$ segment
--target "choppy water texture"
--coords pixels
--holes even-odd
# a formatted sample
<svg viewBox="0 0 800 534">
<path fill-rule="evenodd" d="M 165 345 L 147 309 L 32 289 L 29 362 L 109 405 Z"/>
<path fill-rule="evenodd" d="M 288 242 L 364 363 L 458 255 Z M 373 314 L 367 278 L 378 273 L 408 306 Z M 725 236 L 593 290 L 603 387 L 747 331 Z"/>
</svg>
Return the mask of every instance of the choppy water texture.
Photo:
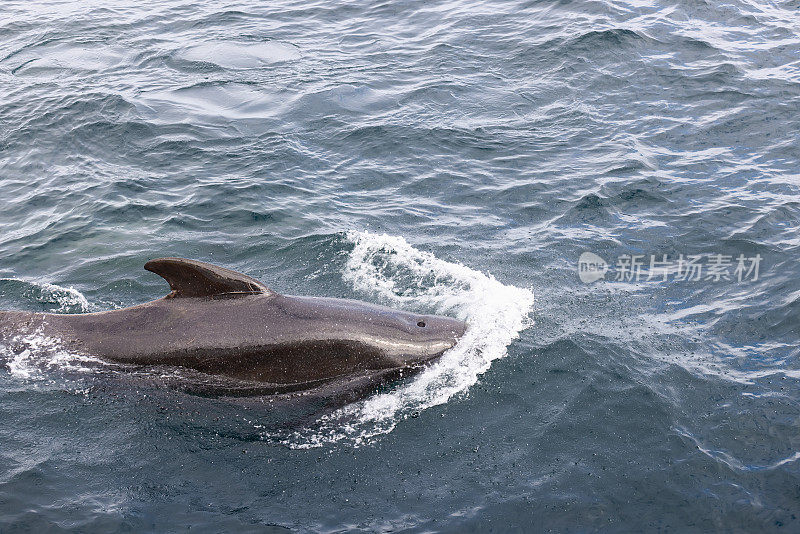
<svg viewBox="0 0 800 534">
<path fill-rule="evenodd" d="M 390 2 L 170 2 L 2 2 L 0 16 L 0 307 L 73 313 L 117 308 L 160 297 L 167 285 L 141 267 L 152 256 L 180 255 L 218 263 L 254 275 L 280 292 L 346 297 L 467 318 L 471 326 L 464 341 L 424 373 L 315 421 L 277 425 L 280 415 L 201 398 L 126 378 L 113 367 L 61 351 L 53 341 L 29 334 L 23 352 L 0 351 L 0 531 L 377 531 L 786 531 L 800 531 L 800 278 L 798 274 L 800 206 L 800 4 L 796 2 Z M 639 280 L 580 283 L 576 259 L 588 250 L 613 263 L 622 254 L 762 256 L 759 280 Z"/>
</svg>

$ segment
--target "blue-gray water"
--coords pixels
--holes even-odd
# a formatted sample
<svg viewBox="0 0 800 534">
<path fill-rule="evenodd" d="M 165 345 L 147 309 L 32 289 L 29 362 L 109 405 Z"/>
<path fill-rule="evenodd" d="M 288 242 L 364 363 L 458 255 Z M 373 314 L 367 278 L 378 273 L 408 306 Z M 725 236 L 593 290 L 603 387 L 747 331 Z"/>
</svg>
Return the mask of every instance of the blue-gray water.
<svg viewBox="0 0 800 534">
<path fill-rule="evenodd" d="M 218 531 L 607 532 L 800 532 L 800 281 L 797 275 L 800 256 L 800 2 L 749 1 L 428 2 L 34 2 L 5 0 L 0 12 L 0 308 L 73 312 L 107 310 L 161 297 L 168 286 L 141 266 L 152 257 L 175 255 L 210 261 L 248 273 L 281 292 L 348 297 L 469 318 L 472 337 L 440 366 L 325 419 L 283 426 L 276 415 L 184 394 L 153 382 L 131 380 L 32 336 L 24 353 L 0 352 L 0 532 Z M 730 280 L 614 279 L 620 255 L 663 256 L 731 256 Z M 604 280 L 582 284 L 576 262 L 583 251 L 595 253 L 612 265 Z M 738 255 L 762 258 L 758 277 L 734 275 Z"/>
</svg>

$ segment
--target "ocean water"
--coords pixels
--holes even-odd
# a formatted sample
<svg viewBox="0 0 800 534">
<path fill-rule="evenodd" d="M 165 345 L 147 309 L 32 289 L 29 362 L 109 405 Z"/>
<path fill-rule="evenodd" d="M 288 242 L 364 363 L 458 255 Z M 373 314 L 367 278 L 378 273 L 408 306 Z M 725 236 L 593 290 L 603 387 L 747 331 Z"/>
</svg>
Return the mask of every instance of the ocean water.
<svg viewBox="0 0 800 534">
<path fill-rule="evenodd" d="M 304 419 L 186 394 L 127 373 L 60 348 L 56 340 L 20 333 L 22 351 L 0 346 L 0 532 L 800 532 L 800 195 L 800 3 L 793 1 L 678 2 L 594 1 L 196 2 L 74 2 L 5 0 L 0 7 L 0 309 L 77 313 L 118 308 L 162 297 L 168 286 L 141 266 L 155 256 L 184 256 L 212 262 L 256 276 L 278 292 L 351 298 L 464 318 L 470 326 L 462 342 L 424 372 L 331 413 Z"/>
</svg>

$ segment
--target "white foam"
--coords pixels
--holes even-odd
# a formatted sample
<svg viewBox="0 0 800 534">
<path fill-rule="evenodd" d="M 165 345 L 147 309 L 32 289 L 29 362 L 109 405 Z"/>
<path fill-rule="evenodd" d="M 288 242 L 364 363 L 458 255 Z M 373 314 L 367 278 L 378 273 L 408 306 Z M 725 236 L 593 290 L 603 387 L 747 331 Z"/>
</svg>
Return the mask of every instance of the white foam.
<svg viewBox="0 0 800 534">
<path fill-rule="evenodd" d="M 62 313 L 73 312 L 84 313 L 89 311 L 89 303 L 85 296 L 78 290 L 72 287 L 65 287 L 46 282 L 13 278 L 0 278 L 0 281 L 5 281 L 18 282 L 33 287 L 22 294 L 26 297 L 41 303 L 59 305 L 53 312 Z"/>
<path fill-rule="evenodd" d="M 98 360 L 70 352 L 64 349 L 59 339 L 45 336 L 40 329 L 33 332 L 21 333 L 13 337 L 7 342 L 0 346 L 0 356 L 6 361 L 6 365 L 12 377 L 28 380 L 38 380 L 45 379 L 47 370 L 88 371 L 103 363 Z M 14 278 L 1 278 L 6 281 L 19 282 L 29 287 L 22 292 L 25 298 L 41 303 L 58 306 L 51 311 L 59 313 L 76 312 L 84 313 L 89 311 L 90 307 L 88 300 L 80 291 L 72 287 L 65 287 L 47 282 L 26 280 Z"/>
<path fill-rule="evenodd" d="M 54 284 L 43 282 L 31 282 L 37 285 L 45 296 L 59 304 L 59 308 L 55 311 L 59 313 L 70 312 L 76 312 L 85 313 L 89 311 L 89 304 L 87 299 L 82 293 L 71 286 L 65 287 Z"/>
<path fill-rule="evenodd" d="M 17 379 L 30 380 L 41 380 L 46 378 L 46 371 L 53 370 L 87 372 L 94 370 L 99 365 L 104 365 L 101 361 L 94 358 L 73 353 L 64 349 L 59 339 L 47 336 L 39 330 L 13 337 L 8 344 L 0 345 L 0 351 L 7 359 L 7 366 L 11 375 Z"/>
<path fill-rule="evenodd" d="M 468 390 L 490 367 L 493 361 L 506 355 L 507 346 L 518 337 L 520 332 L 532 324 L 529 315 L 533 308 L 534 296 L 531 290 L 503 284 L 492 276 L 456 263 L 448 262 L 413 247 L 403 238 L 362 232 L 354 232 L 347 235 L 354 245 L 346 264 L 344 277 L 357 290 L 397 306 L 409 309 L 432 308 L 438 313 L 456 315 L 468 323 L 467 331 L 458 344 L 435 363 L 414 378 L 390 392 L 376 395 L 323 417 L 310 427 L 279 439 L 283 444 L 296 448 L 309 448 L 340 442 L 358 446 L 377 436 L 392 431 L 398 422 L 422 410 L 445 403 L 454 396 Z"/>
</svg>

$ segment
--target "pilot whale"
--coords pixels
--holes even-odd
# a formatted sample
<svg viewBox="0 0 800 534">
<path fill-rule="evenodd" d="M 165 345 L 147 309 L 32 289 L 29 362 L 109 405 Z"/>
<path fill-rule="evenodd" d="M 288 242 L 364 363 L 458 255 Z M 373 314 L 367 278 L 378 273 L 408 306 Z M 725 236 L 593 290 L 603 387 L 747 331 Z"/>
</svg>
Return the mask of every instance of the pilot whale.
<svg viewBox="0 0 800 534">
<path fill-rule="evenodd" d="M 241 396 L 295 393 L 317 388 L 328 388 L 357 394 L 420 368 L 455 345 L 465 331 L 466 323 L 449 317 L 417 314 L 354 300 L 286 295 L 275 292 L 259 281 L 244 274 L 211 264 L 183 258 L 158 258 L 145 263 L 145 269 L 161 276 L 168 282 L 171 292 L 163 298 L 135 306 L 103 312 L 78 314 L 60 314 L 11 311 L 0 312 L 0 341 L 34 331 L 56 339 L 69 351 L 113 362 L 138 366 L 178 366 L 214 378 L 221 395 Z"/>
</svg>

